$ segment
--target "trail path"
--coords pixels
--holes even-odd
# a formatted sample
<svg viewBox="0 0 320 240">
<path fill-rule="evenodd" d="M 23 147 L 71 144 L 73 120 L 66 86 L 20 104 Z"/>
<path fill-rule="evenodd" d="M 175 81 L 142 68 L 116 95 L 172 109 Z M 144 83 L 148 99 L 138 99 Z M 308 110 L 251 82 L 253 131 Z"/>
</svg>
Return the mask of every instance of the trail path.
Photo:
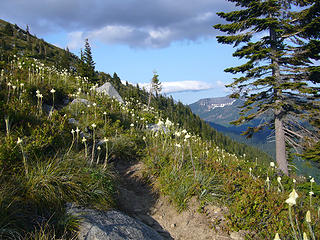
<svg viewBox="0 0 320 240">
<path fill-rule="evenodd" d="M 119 181 L 120 181 L 118 201 L 120 210 L 121 210 L 130 216 L 140 220 L 160 233 L 164 239 L 187 240 L 207 240 L 220 240 L 243 239 L 235 233 L 229 235 L 221 230 L 218 225 L 214 227 L 213 223 L 223 220 L 223 216 L 222 209 L 218 207 L 209 207 L 204 209 L 205 214 L 202 214 L 197 211 L 197 207 L 195 201 L 191 201 L 189 209 L 182 212 L 183 213 L 178 213 L 174 207 L 167 199 L 156 194 L 149 185 L 142 180 L 141 175 L 143 164 L 138 162 L 131 165 L 127 162 L 118 161 L 120 162 L 115 163 L 115 169 L 119 176 Z"/>
</svg>

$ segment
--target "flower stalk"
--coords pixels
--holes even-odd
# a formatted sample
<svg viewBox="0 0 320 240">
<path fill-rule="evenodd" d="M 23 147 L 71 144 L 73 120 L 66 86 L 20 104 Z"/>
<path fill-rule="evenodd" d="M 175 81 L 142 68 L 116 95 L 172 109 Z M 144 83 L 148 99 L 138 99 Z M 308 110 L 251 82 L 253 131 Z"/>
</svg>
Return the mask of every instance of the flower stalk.
<svg viewBox="0 0 320 240">
<path fill-rule="evenodd" d="M 24 166 L 25 174 L 28 175 L 28 171 L 27 160 L 24 152 L 22 143 L 22 139 L 18 137 L 17 143 L 20 147 L 22 154 L 23 158 L 23 162 Z"/>
</svg>

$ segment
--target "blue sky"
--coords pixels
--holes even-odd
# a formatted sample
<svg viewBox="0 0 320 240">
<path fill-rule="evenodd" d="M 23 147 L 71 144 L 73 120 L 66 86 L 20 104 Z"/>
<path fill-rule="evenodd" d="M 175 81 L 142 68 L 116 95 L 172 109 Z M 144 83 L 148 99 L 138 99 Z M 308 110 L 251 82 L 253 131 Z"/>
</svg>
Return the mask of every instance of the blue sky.
<svg viewBox="0 0 320 240">
<path fill-rule="evenodd" d="M 120 1 L 108 0 L 95 0 L 91 1 L 79 0 L 31 0 L 27 1 L 15 0 L 1 0 L 0 18 L 18 25 L 23 28 L 28 24 L 31 32 L 53 44 L 64 48 L 68 46 L 73 53 L 79 55 L 80 49 L 84 44 L 84 39 L 88 37 L 92 48 L 97 70 L 112 74 L 116 72 L 122 80 L 135 84 L 146 85 L 151 79 L 155 69 L 163 86 L 163 93 L 172 96 L 186 104 L 192 103 L 202 98 L 226 96 L 228 92 L 224 85 L 231 82 L 234 76 L 223 72 L 225 68 L 239 64 L 238 60 L 232 57 L 233 50 L 231 46 L 225 46 L 218 44 L 215 37 L 219 33 L 211 26 L 222 21 L 214 14 L 219 11 L 231 11 L 233 5 L 224 0 L 174 0 L 124 0 Z"/>
</svg>

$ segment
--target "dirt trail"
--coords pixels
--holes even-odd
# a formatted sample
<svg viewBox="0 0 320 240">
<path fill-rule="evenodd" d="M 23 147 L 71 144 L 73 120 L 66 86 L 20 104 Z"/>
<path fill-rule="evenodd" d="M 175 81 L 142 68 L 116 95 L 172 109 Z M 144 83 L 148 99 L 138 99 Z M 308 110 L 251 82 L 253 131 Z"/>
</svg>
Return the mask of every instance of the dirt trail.
<svg viewBox="0 0 320 240">
<path fill-rule="evenodd" d="M 120 186 L 119 187 L 119 197 L 118 201 L 120 210 L 152 227 L 162 235 L 164 239 L 189 240 L 207 240 L 205 239 L 215 240 L 244 239 L 240 236 L 237 236 L 237 233 L 228 234 L 223 232 L 218 225 L 214 225 L 213 223 L 221 222 L 223 219 L 222 209 L 218 207 L 208 207 L 204 209 L 205 214 L 201 214 L 197 211 L 197 207 L 195 201 L 191 201 L 189 209 L 179 213 L 176 210 L 169 202 L 166 198 L 160 196 L 152 191 L 152 188 L 141 179 L 141 171 L 143 167 L 142 163 L 135 163 L 131 165 L 126 162 L 120 162 L 115 163 L 115 169 L 119 175 Z"/>
</svg>

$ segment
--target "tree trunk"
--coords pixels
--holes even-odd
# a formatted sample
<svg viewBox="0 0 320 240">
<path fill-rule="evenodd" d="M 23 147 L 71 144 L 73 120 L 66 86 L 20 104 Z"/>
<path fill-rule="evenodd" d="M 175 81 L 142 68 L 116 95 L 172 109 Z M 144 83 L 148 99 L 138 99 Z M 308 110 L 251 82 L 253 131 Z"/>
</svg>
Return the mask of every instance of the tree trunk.
<svg viewBox="0 0 320 240">
<path fill-rule="evenodd" d="M 288 171 L 286 155 L 285 137 L 283 125 L 283 108 L 281 107 L 282 101 L 281 103 L 282 91 L 278 88 L 282 82 L 279 64 L 279 60 L 277 54 L 277 38 L 275 30 L 271 28 L 270 31 L 270 36 L 272 52 L 271 57 L 272 64 L 274 65 L 272 75 L 275 79 L 274 87 L 274 94 L 276 99 L 275 104 L 277 109 L 274 109 L 275 121 L 275 129 L 276 151 L 276 159 L 278 167 L 285 175 L 288 175 Z"/>
<path fill-rule="evenodd" d="M 278 115 L 276 115 L 275 120 L 275 129 L 276 149 L 276 159 L 278 167 L 285 175 L 289 175 L 288 170 L 286 156 L 285 136 L 283 127 L 283 123 L 281 117 Z"/>
<path fill-rule="evenodd" d="M 150 87 L 148 101 L 147 108 L 149 109 L 151 101 L 152 93 L 152 84 L 150 84 Z"/>
</svg>

